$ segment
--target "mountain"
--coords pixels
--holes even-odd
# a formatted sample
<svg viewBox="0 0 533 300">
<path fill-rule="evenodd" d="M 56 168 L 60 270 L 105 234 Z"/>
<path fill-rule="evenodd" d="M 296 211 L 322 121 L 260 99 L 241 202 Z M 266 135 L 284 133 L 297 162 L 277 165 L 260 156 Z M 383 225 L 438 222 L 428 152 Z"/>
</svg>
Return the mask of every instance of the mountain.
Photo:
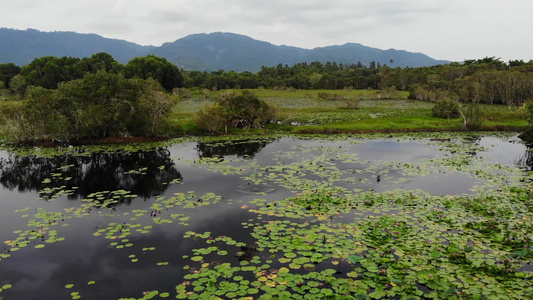
<svg viewBox="0 0 533 300">
<path fill-rule="evenodd" d="M 111 55 L 118 61 L 122 63 L 126 63 L 133 58 L 139 56 L 143 56 L 153 48 L 153 46 L 143 46 L 122 40 L 110 39 L 94 34 L 83 34 L 72 32 L 42 32 L 34 29 L 20 30 L 0 28 L 0 63 L 6 63 L 11 62 L 20 66 L 28 64 L 35 58 L 46 56 L 53 56 L 60 57 L 67 56 L 83 58 L 99 52 L 105 52 Z"/>
<path fill-rule="evenodd" d="M 367 66 L 373 61 L 382 65 L 386 64 L 391 67 L 422 67 L 450 63 L 450 61 L 440 60 L 436 60 L 422 53 L 414 53 L 401 50 L 390 49 L 384 50 L 370 47 L 355 43 L 348 43 L 340 46 L 332 46 L 317 48 L 309 51 L 305 58 L 305 61 L 336 62 L 346 64 L 356 64 L 358 61 Z"/>
<path fill-rule="evenodd" d="M 217 32 L 209 34 L 193 34 L 153 49 L 151 53 L 158 56 L 164 57 L 181 68 L 191 70 L 209 71 L 218 70 L 250 71 L 255 72 L 260 70 L 261 66 L 274 66 L 280 63 L 291 65 L 304 61 L 308 62 L 319 61 L 323 63 L 328 62 L 334 62 L 346 64 L 355 64 L 359 62 L 367 66 L 373 61 L 393 67 L 421 67 L 449 63 L 449 61 L 435 60 L 424 54 L 392 49 L 384 50 L 369 47 L 354 43 L 350 43 L 338 46 L 332 46 L 310 49 L 312 50 L 287 46 L 277 46 L 267 42 L 255 40 L 246 36 L 230 33 Z"/>
<path fill-rule="evenodd" d="M 172 42 L 166 43 L 159 47 L 138 45 L 127 41 L 105 38 L 95 34 L 82 34 L 71 32 L 41 32 L 33 29 L 23 30 L 0 28 L 0 63 L 12 62 L 21 66 L 29 63 L 35 58 L 51 55 L 59 57 L 68 56 L 84 58 L 98 52 L 106 52 L 113 56 L 118 62 L 126 63 L 133 58 L 153 54 L 164 58 L 186 70 L 211 71 L 221 70 L 241 72 L 245 71 L 258 72 L 262 66 L 275 66 L 280 63 L 290 65 L 297 63 L 319 61 L 323 63 L 328 62 L 334 62 L 346 64 L 356 64 L 360 62 L 367 67 L 372 61 L 394 67 L 418 67 L 449 63 L 449 61 L 435 60 L 424 54 L 392 49 L 384 50 L 369 47 L 355 43 L 309 49 L 287 46 L 279 46 L 263 41 L 259 41 L 244 35 L 218 32 L 207 34 L 193 34 Z"/>
<path fill-rule="evenodd" d="M 299 48 L 286 46 L 277 46 L 267 42 L 255 40 L 247 36 L 230 33 L 222 33 L 194 34 L 177 40 L 171 43 L 166 43 L 151 51 L 155 55 L 163 57 L 182 68 L 191 70 L 210 71 L 223 69 L 228 71 L 233 70 L 239 72 L 246 71 L 250 71 L 254 72 L 260 70 L 261 66 L 274 66 L 280 63 L 291 65 L 298 62 L 302 62 L 307 50 Z"/>
</svg>

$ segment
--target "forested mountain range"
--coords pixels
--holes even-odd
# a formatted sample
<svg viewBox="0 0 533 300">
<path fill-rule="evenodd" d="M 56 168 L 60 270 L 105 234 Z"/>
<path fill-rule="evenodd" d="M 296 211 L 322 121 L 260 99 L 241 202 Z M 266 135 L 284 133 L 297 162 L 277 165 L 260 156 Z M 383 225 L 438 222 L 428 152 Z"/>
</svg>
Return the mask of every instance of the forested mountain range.
<svg viewBox="0 0 533 300">
<path fill-rule="evenodd" d="M 80 58 L 87 57 L 100 52 L 105 52 L 111 55 L 119 62 L 125 63 L 135 57 L 143 56 L 154 48 L 153 46 L 143 46 L 122 40 L 110 39 L 94 34 L 83 34 L 72 32 L 43 32 L 33 29 L 23 30 L 19 30 L 0 28 L 0 63 L 14 63 L 20 66 L 29 64 L 33 59 L 48 56 L 64 57 L 63 56 Z"/>
<path fill-rule="evenodd" d="M 258 72 L 262 66 L 274 66 L 280 63 L 290 65 L 301 62 L 335 62 L 345 64 L 355 64 L 359 63 L 368 67 L 371 63 L 399 67 L 421 67 L 449 63 L 446 61 L 433 59 L 423 54 L 391 49 L 383 50 L 354 43 L 309 49 L 287 46 L 279 46 L 242 35 L 228 33 L 194 34 L 163 45 L 159 47 L 151 46 L 143 46 L 122 40 L 110 39 L 94 34 L 83 34 L 72 32 L 42 32 L 34 29 L 20 30 L 0 28 L 0 63 L 14 63 L 20 66 L 29 64 L 33 59 L 46 56 L 52 56 L 61 57 L 66 56 L 82 58 L 100 52 L 105 52 L 111 55 L 119 62 L 127 63 L 131 58 L 152 54 L 165 58 L 179 67 L 186 70 L 211 71 L 221 70 L 243 72 L 243 71 Z"/>
</svg>

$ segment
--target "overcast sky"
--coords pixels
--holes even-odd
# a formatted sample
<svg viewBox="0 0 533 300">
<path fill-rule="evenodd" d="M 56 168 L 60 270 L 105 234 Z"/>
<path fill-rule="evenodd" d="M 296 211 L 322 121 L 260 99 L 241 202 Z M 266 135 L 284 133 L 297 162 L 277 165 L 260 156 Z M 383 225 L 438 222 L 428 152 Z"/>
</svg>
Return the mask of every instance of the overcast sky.
<svg viewBox="0 0 533 300">
<path fill-rule="evenodd" d="M 285 45 L 309 48 L 343 44 L 351 42 L 382 49 L 395 49 L 424 53 L 433 58 L 457 61 L 495 56 L 505 61 L 516 59 L 533 60 L 533 38 L 531 16 L 533 9 L 533 0 L 324 0 L 149 0 L 0 0 L 0 27 L 19 29 L 33 28 L 43 31 L 73 31 L 83 33 L 95 33 L 105 37 L 121 39 L 141 44 L 158 46 L 165 42 L 171 42 L 193 33 L 229 32 L 241 34 L 278 45 Z"/>
</svg>

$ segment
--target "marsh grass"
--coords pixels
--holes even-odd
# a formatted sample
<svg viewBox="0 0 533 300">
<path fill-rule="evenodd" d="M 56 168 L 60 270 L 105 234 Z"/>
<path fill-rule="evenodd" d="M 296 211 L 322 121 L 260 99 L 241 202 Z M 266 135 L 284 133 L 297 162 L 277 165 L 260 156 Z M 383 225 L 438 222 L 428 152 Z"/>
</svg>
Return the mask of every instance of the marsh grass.
<svg viewBox="0 0 533 300">
<path fill-rule="evenodd" d="M 257 89 L 251 91 L 268 104 L 276 108 L 278 113 L 276 122 L 265 127 L 270 131 L 293 132 L 346 131 L 350 132 L 367 131 L 422 131 L 463 130 L 462 118 L 448 119 L 431 118 L 433 103 L 411 100 L 407 100 L 408 92 L 397 92 L 400 99 L 390 100 L 378 99 L 381 91 L 375 90 L 285 90 Z M 168 119 L 163 134 L 171 136 L 186 134 L 194 135 L 203 133 L 195 124 L 195 114 L 206 105 L 214 103 L 218 93 L 229 92 L 225 90 L 217 92 L 210 91 L 207 99 L 204 94 L 193 94 L 191 98 L 183 98 L 174 106 Z M 525 130 L 527 123 L 519 107 L 511 106 L 479 104 L 483 121 L 479 130 Z M 323 100 L 318 97 L 319 93 L 337 94 L 357 100 L 357 109 L 347 108 L 345 100 Z M 2 116 L 0 123 L 5 129 L 6 112 L 12 112 L 22 102 L 18 101 L 6 101 L 0 103 L 0 112 Z"/>
<path fill-rule="evenodd" d="M 430 115 L 434 103 L 412 100 L 407 100 L 407 92 L 399 92 L 400 99 L 390 100 L 378 99 L 380 91 L 374 90 L 331 91 L 319 90 L 298 90 L 292 91 L 284 90 L 258 89 L 252 91 L 260 98 L 273 107 L 277 108 L 278 115 L 276 124 L 270 124 L 266 129 L 287 132 L 295 132 L 346 131 L 350 132 L 365 131 L 420 131 L 463 130 L 462 118 L 446 119 L 435 118 Z M 527 122 L 523 117 L 518 107 L 480 104 L 483 122 L 479 130 L 524 130 L 527 126 Z M 210 92 L 211 98 L 189 98 L 180 100 L 177 106 L 173 109 L 169 123 L 169 134 L 196 134 L 201 132 L 194 124 L 195 114 L 206 104 L 214 102 L 217 92 Z M 323 100 L 318 97 L 319 93 L 333 93 L 359 100 L 356 109 L 347 108 L 344 100 Z"/>
</svg>

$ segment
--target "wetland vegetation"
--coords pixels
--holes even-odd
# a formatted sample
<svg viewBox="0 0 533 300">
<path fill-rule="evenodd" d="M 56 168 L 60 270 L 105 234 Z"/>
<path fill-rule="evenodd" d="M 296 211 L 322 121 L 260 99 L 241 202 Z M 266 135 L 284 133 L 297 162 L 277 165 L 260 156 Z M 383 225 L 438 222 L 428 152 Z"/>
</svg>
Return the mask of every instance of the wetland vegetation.
<svg viewBox="0 0 533 300">
<path fill-rule="evenodd" d="M 259 73 L 181 71 L 155 55 L 136 59 L 124 67 L 106 53 L 83 59 L 44 57 L 22 68 L 9 64 L 0 65 L 0 137 L 4 142 L 0 151 L 0 285 L 0 299 L 82 298 L 87 299 L 317 299 L 533 299 L 533 172 L 533 152 L 518 136 L 518 132 L 532 132 L 533 116 L 531 62 L 514 61 L 507 63 L 491 58 L 428 68 L 403 68 L 312 63 L 263 68 Z M 98 138 L 126 139 L 165 136 L 164 142 L 73 146 L 75 142 Z"/>
<path fill-rule="evenodd" d="M 9 299 L 40 299 L 44 295 L 56 298 L 162 299 L 166 298 L 191 299 L 307 299 L 324 298 L 347 299 L 522 299 L 533 296 L 531 284 L 533 265 L 533 194 L 533 153 L 512 133 L 407 133 L 403 134 L 277 135 L 186 138 L 151 144 L 65 147 L 59 148 L 19 147 L 0 150 L 0 192 L 2 200 L 0 238 L 4 243 L 0 258 L 0 296 Z"/>
<path fill-rule="evenodd" d="M 39 58 L 22 67 L 11 64 L 0 64 L 0 96 L 4 101 L 0 103 L 0 136 L 11 141 L 48 141 L 52 140 L 71 141 L 90 138 L 138 136 L 171 136 L 232 131 L 231 127 L 260 128 L 266 127 L 267 131 L 302 132 L 432 131 L 453 130 L 510 130 L 527 131 L 531 113 L 526 103 L 533 93 L 532 62 L 514 61 L 504 62 L 494 57 L 423 68 L 394 68 L 384 65 L 341 64 L 316 62 L 263 68 L 258 73 L 225 71 L 205 72 L 179 70 L 164 59 L 151 55 L 134 59 L 124 66 L 105 53 L 99 53 L 85 59 L 52 56 Z M 227 101 L 227 95 L 234 92 L 250 103 L 257 96 L 260 106 L 251 107 L 236 106 Z M 442 117 L 443 107 L 438 105 L 445 102 L 458 106 L 455 113 Z M 251 118 L 243 117 L 243 113 L 257 114 Z M 250 91 L 256 96 L 249 97 L 244 95 Z"/>
</svg>

